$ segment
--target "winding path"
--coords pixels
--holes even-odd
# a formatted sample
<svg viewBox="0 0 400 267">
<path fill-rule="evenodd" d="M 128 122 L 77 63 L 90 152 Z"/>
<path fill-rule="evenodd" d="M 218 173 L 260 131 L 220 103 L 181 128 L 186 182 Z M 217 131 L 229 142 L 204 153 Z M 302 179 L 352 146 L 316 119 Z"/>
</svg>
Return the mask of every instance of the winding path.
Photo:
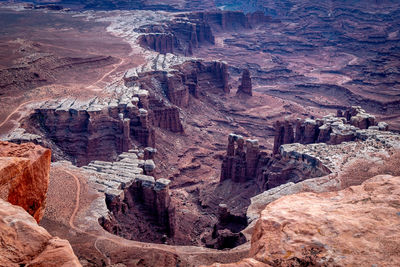
<svg viewBox="0 0 400 267">
<path fill-rule="evenodd" d="M 80 233 L 83 233 L 96 239 L 93 245 L 96 250 L 105 258 L 108 265 L 111 265 L 111 259 L 106 253 L 101 251 L 98 246 L 98 242 L 102 240 L 106 240 L 113 243 L 118 245 L 125 246 L 142 249 L 154 249 L 170 253 L 177 255 L 186 255 L 190 256 L 199 255 L 208 255 L 218 253 L 216 250 L 215 252 L 204 248 L 193 248 L 189 246 L 173 246 L 154 244 L 150 243 L 146 243 L 130 240 L 126 240 L 120 237 L 109 235 L 111 236 L 100 235 L 87 232 L 78 228 L 74 223 L 76 215 L 79 210 L 80 202 L 81 187 L 79 178 L 68 170 L 63 169 L 64 172 L 73 177 L 76 187 L 75 206 L 69 220 L 69 224 L 71 228 Z M 248 249 L 244 248 L 240 249 L 236 250 L 233 253 L 248 252 Z"/>
<path fill-rule="evenodd" d="M 43 101 L 51 99 L 49 98 L 45 98 L 43 99 L 36 99 L 27 101 L 20 104 L 19 106 L 15 108 L 13 112 L 8 115 L 0 124 L 0 128 L 9 121 L 10 118 L 16 113 L 24 106 L 30 103 Z M 113 65 L 114 67 L 113 69 L 106 73 L 100 78 L 84 88 L 89 89 L 90 89 L 96 85 L 97 83 L 101 82 L 112 73 L 116 71 L 120 66 L 124 64 L 126 60 L 125 59 L 121 59 L 119 63 Z"/>
<path fill-rule="evenodd" d="M 42 101 L 46 99 L 40 100 L 35 100 L 37 99 L 33 100 L 32 100 L 24 102 L 18 106 L 18 107 L 14 109 L 14 111 L 7 116 L 3 121 L 4 122 L 0 123 L 0 127 L 2 127 L 11 117 L 12 116 L 16 113 L 17 113 L 20 108 L 30 103 L 35 102 Z"/>
</svg>

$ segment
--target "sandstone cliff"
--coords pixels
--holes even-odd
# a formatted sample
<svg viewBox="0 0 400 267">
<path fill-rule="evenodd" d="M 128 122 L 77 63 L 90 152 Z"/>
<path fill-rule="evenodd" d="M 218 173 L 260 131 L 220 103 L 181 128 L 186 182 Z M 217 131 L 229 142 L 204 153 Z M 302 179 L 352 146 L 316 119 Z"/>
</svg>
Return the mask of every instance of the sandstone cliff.
<svg viewBox="0 0 400 267">
<path fill-rule="evenodd" d="M 284 144 L 299 143 L 303 144 L 324 143 L 335 145 L 345 142 L 354 141 L 357 137 L 357 131 L 365 129 L 383 130 L 384 131 L 388 130 L 388 125 L 383 122 L 377 122 L 375 116 L 369 114 L 359 106 L 354 106 L 345 110 L 344 114 L 341 110 L 338 110 L 337 115 L 328 115 L 320 119 L 308 119 L 302 120 L 298 119 L 294 122 L 288 121 L 277 121 L 274 126 L 275 132 L 273 154 L 279 153 L 280 146 Z"/>
<path fill-rule="evenodd" d="M 12 205 L 0 199 L 0 237 L 1 241 L 0 250 L 0 266 L 16 267 L 21 266 L 44 266 L 48 267 L 71 266 L 81 266 L 68 241 L 51 236 L 45 229 L 37 225 L 34 219 L 20 207 Z"/>
<path fill-rule="evenodd" d="M 283 197 L 269 204 L 263 211 L 256 225 L 253 235 L 249 258 L 235 264 L 214 264 L 213 266 L 329 266 L 369 266 L 373 265 L 382 266 L 398 266 L 400 262 L 398 255 L 399 241 L 399 230 L 400 178 L 387 175 L 381 175 L 369 179 L 359 186 L 354 186 L 338 192 L 318 193 L 301 193 Z"/>
<path fill-rule="evenodd" d="M 7 201 L 15 205 L 21 206 L 39 222 L 43 215 L 45 206 L 47 189 L 48 188 L 51 153 L 50 150 L 41 147 L 30 143 L 19 145 L 6 142 L 0 142 L 0 198 Z"/>
</svg>

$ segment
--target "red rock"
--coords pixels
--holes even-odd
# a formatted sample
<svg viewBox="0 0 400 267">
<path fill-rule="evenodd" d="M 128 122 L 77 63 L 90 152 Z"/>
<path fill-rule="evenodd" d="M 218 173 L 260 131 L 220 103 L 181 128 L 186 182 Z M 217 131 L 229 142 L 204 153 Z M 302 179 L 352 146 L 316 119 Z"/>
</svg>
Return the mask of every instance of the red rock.
<svg viewBox="0 0 400 267">
<path fill-rule="evenodd" d="M 238 89 L 237 94 L 242 94 L 240 93 L 246 94 L 252 96 L 252 85 L 251 80 L 250 73 L 248 69 L 245 69 L 242 74 L 241 84 Z"/>
<path fill-rule="evenodd" d="M 359 186 L 354 186 L 338 192 L 324 193 L 302 193 L 283 197 L 273 202 L 266 207 L 256 225 L 252 240 L 250 256 L 261 262 L 282 266 L 289 266 L 300 263 L 308 265 L 347 266 L 353 265 L 364 266 L 375 264 L 379 266 L 400 266 L 399 248 L 400 242 L 400 230 L 398 210 L 400 203 L 400 177 L 384 176 L 377 176 L 368 180 Z"/>
<path fill-rule="evenodd" d="M 179 110 L 175 107 L 169 107 L 171 108 L 158 109 L 154 109 L 152 110 L 153 120 L 153 125 L 160 128 L 169 130 L 172 132 L 182 133 L 184 130 L 180 120 L 179 114 Z"/>
<path fill-rule="evenodd" d="M 249 180 L 256 179 L 257 167 L 260 152 L 258 142 L 257 140 L 246 139 L 246 146 L 244 146 L 244 140 L 242 136 L 233 134 L 229 134 L 228 141 L 227 154 L 224 158 L 222 163 L 221 170 L 220 182 L 224 181 L 229 179 L 235 182 L 243 183 Z"/>
<path fill-rule="evenodd" d="M 283 123 L 279 121 L 277 121 L 274 125 L 275 131 L 274 144 L 273 151 L 274 155 L 279 153 L 279 148 L 282 144 L 286 144 L 293 143 L 294 141 L 294 132 L 292 123 L 286 121 Z"/>
<path fill-rule="evenodd" d="M 0 197 L 5 200 L 15 205 L 21 206 L 39 222 L 43 215 L 45 206 L 47 189 L 48 187 L 51 156 L 50 150 L 34 144 L 30 143 L 19 145 L 6 142 L 0 142 Z"/>
<path fill-rule="evenodd" d="M 20 207 L 11 204 L 0 199 L 0 238 L 1 242 L 0 249 L 0 266 L 7 266 L 11 267 L 24 266 L 43 266 L 50 267 L 67 266 L 76 267 L 81 266 L 68 241 L 53 237 L 43 228 L 38 225 L 32 216 L 31 216 Z"/>
<path fill-rule="evenodd" d="M 155 34 L 148 34 L 140 36 L 139 41 L 140 44 L 162 54 L 173 53 L 174 49 L 175 37 L 171 34 L 157 33 L 153 33 Z"/>
</svg>

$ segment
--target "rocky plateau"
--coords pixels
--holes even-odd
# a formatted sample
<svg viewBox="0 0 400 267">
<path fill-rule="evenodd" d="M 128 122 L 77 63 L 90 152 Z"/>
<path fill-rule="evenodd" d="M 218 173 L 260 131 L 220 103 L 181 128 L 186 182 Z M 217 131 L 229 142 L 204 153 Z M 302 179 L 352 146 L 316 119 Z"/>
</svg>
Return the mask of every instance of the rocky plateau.
<svg viewBox="0 0 400 267">
<path fill-rule="evenodd" d="M 56 0 L 48 1 L 0 1 L 0 167 L 0 266 L 365 266 L 398 266 L 400 259 L 399 227 L 400 149 L 399 38 L 400 4 L 393 0 L 344 1 L 262 0 L 239 1 L 231 0 L 161 1 L 157 0 L 107 1 Z"/>
</svg>

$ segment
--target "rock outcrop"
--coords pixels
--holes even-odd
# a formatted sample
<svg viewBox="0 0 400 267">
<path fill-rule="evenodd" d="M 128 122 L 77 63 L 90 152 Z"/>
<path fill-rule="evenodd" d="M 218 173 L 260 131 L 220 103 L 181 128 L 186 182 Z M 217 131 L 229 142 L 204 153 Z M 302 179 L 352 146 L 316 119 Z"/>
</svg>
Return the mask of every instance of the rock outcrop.
<svg viewBox="0 0 400 267">
<path fill-rule="evenodd" d="M 222 162 L 220 182 L 227 180 L 243 183 L 254 180 L 260 192 L 273 188 L 289 182 L 298 183 L 304 180 L 323 176 L 333 173 L 338 173 L 347 163 L 357 159 L 367 158 L 371 155 L 378 153 L 390 154 L 393 149 L 400 149 L 400 135 L 389 131 L 385 131 L 387 124 L 381 124 L 381 128 L 377 126 L 371 126 L 367 129 L 360 129 L 343 121 L 344 117 L 337 117 L 330 115 L 318 120 L 307 119 L 303 122 L 298 121 L 295 132 L 292 122 L 287 121 L 275 123 L 276 130 L 274 151 L 272 155 L 260 150 L 256 144 L 250 140 L 246 142 L 245 148 L 243 136 L 231 134 L 228 139 L 227 153 Z"/>
<path fill-rule="evenodd" d="M 348 188 L 342 191 L 329 193 L 304 193 L 283 197 L 267 206 L 262 213 L 253 235 L 250 255 L 259 261 L 267 264 L 284 265 L 290 265 L 296 263 L 346 266 L 355 264 L 364 266 L 373 264 L 382 265 L 400 265 L 398 254 L 399 240 L 398 207 L 400 203 L 400 177 L 384 176 L 378 176 L 368 180 L 361 185 Z"/>
<path fill-rule="evenodd" d="M 174 53 L 174 45 L 176 42 L 176 37 L 173 35 L 169 33 L 154 33 L 150 34 L 140 35 L 139 42 L 141 45 L 153 50 L 162 54 L 170 53 Z"/>
<path fill-rule="evenodd" d="M 0 198 L 9 202 L 14 205 L 17 205 L 23 208 L 39 222 L 43 215 L 45 207 L 47 188 L 48 189 L 51 154 L 50 150 L 34 144 L 30 143 L 19 145 L 6 142 L 0 142 Z"/>
<path fill-rule="evenodd" d="M 106 203 L 111 215 L 100 219 L 100 223 L 107 231 L 133 240 L 161 242 L 164 234 L 169 238 L 173 238 L 175 227 L 175 208 L 170 198 L 169 187 L 170 180 L 161 178 L 156 180 L 152 175 L 155 168 L 154 160 L 150 159 L 143 160 L 142 156 L 150 157 L 154 153 L 154 149 L 149 147 L 144 151 L 134 149 L 123 153 L 119 156 L 119 160 L 115 162 L 93 161 L 87 166 L 82 167 L 89 173 L 89 180 L 93 183 L 96 190 L 105 194 Z"/>
<path fill-rule="evenodd" d="M 257 140 L 246 139 L 246 145 L 243 136 L 233 134 L 229 134 L 228 141 L 227 153 L 223 160 L 221 167 L 221 171 L 220 182 L 228 180 L 238 183 L 244 183 L 250 181 L 254 181 L 257 185 L 260 191 L 266 190 L 288 182 L 298 182 L 307 179 L 326 175 L 331 172 L 319 159 L 312 156 L 304 155 L 290 155 L 284 152 L 280 155 L 271 155 L 261 151 Z M 290 127 L 287 124 L 282 127 Z"/>
<path fill-rule="evenodd" d="M 246 218 L 239 216 L 231 214 L 225 204 L 220 204 L 218 212 L 218 223 L 214 225 L 212 233 L 208 236 L 203 237 L 203 241 L 206 245 L 206 247 L 218 249 L 234 248 L 246 242 L 246 238 L 244 236 L 240 231 L 244 229 L 247 224 Z"/>
<path fill-rule="evenodd" d="M 36 134 L 27 133 L 22 129 L 18 129 L 9 135 L 8 139 L 17 142 L 23 142 L 27 136 L 48 147 L 52 148 L 55 159 L 67 158 L 79 166 L 87 164 L 93 160 L 115 160 L 120 153 L 128 151 L 135 144 L 155 147 L 154 127 L 158 127 L 175 132 L 183 132 L 178 109 L 172 105 L 167 106 L 162 102 L 151 99 L 147 90 L 143 90 L 136 86 L 128 87 L 121 86 L 118 99 L 94 98 L 87 101 L 81 101 L 77 99 L 65 99 L 55 102 L 51 101 L 44 103 L 41 107 L 36 109 L 29 121 L 30 129 L 27 130 Z"/>
<path fill-rule="evenodd" d="M 76 99 L 66 99 L 60 102 L 50 102 L 43 104 L 40 108 L 36 109 L 32 117 L 33 121 L 38 122 L 46 137 L 52 141 L 56 147 L 62 150 L 65 155 L 69 157 L 79 166 L 87 164 L 92 160 L 110 160 L 115 159 L 117 155 L 131 148 L 134 141 L 146 146 L 154 146 L 155 142 L 154 138 L 154 134 L 147 110 L 143 108 L 147 102 L 148 94 L 144 91 L 137 88 L 133 88 L 118 99 L 103 99 L 95 98 L 86 102 L 82 102 Z"/>
<path fill-rule="evenodd" d="M 220 182 L 229 179 L 235 182 L 243 183 L 247 181 L 255 178 L 259 156 L 259 148 L 258 141 L 249 139 L 245 141 L 243 137 L 239 135 L 233 134 L 229 134 L 228 141 L 227 154 L 222 163 L 221 170 Z"/>
<path fill-rule="evenodd" d="M 137 69 L 131 71 L 126 74 L 124 78 L 126 86 L 131 86 L 138 83 L 142 88 L 147 88 L 155 95 L 150 95 L 150 110 L 160 109 L 160 105 L 165 105 L 160 101 L 165 95 L 171 104 L 184 108 L 189 106 L 190 96 L 199 98 L 208 93 L 229 93 L 230 91 L 228 67 L 227 63 L 220 61 L 189 60 L 184 62 L 174 62 L 174 55 L 159 56 L 151 65 L 157 65 L 156 69 L 150 66 L 145 67 L 145 71 Z M 169 67 L 162 67 L 170 63 Z M 160 83 L 162 90 L 160 92 Z"/>
<path fill-rule="evenodd" d="M 270 20 L 270 19 L 261 12 L 250 13 L 246 15 L 242 12 L 238 11 L 211 11 L 206 12 L 182 13 L 178 14 L 172 19 L 159 25 L 144 25 L 136 30 L 141 34 L 138 38 L 138 42 L 142 46 L 162 54 L 173 53 L 177 53 L 189 56 L 192 55 L 194 49 L 204 45 L 216 43 L 213 31 L 227 31 L 249 29 Z"/>
<path fill-rule="evenodd" d="M 291 266 L 295 265 L 314 266 L 344 266 L 359 265 L 396 266 L 400 264 L 398 253 L 399 242 L 400 238 L 398 221 L 400 200 L 400 177 L 395 177 L 388 175 L 380 175 L 365 181 L 362 185 L 354 186 L 338 192 L 312 193 L 301 193 L 282 197 L 267 205 L 262 212 L 260 218 L 257 222 L 253 233 L 249 256 L 241 261 L 233 264 L 215 264 L 211 266 Z"/>
<path fill-rule="evenodd" d="M 66 266 L 77 267 L 81 266 L 68 241 L 51 236 L 46 230 L 38 225 L 32 216 L 31 216 L 20 207 L 11 204 L 0 199 L 0 238 L 1 242 L 0 249 L 0 266 L 18 267 L 19 266 L 45 266 L 51 267 Z"/>
<path fill-rule="evenodd" d="M 244 94 L 252 96 L 252 84 L 249 70 L 247 69 L 245 69 L 242 74 L 241 83 L 237 91 L 237 94 Z"/>
<path fill-rule="evenodd" d="M 275 135 L 273 153 L 275 154 L 279 153 L 279 147 L 284 144 L 297 143 L 305 144 L 320 143 L 325 143 L 333 145 L 356 140 L 357 134 L 357 130 L 364 129 L 388 130 L 387 124 L 383 122 L 378 123 L 373 115 L 368 114 L 360 106 L 353 106 L 345 111 L 345 113 L 338 109 L 337 115 L 328 115 L 320 119 L 307 119 L 303 121 L 299 119 L 297 121 L 293 122 L 286 121 L 282 122 L 279 121 L 275 123 Z"/>
</svg>

